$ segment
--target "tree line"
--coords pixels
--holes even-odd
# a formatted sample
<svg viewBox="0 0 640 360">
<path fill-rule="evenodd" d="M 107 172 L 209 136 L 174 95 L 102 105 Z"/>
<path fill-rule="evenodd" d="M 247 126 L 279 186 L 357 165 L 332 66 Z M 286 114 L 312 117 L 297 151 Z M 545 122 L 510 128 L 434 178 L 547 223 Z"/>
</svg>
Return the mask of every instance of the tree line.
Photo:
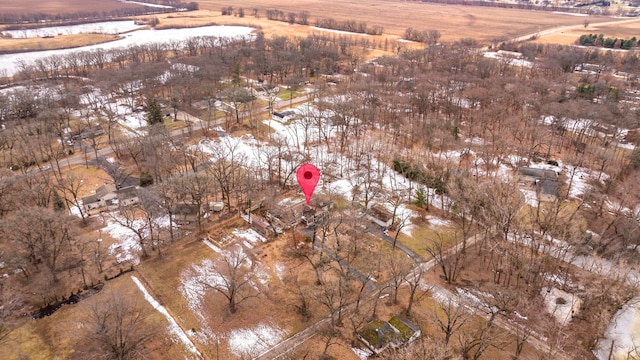
<svg viewBox="0 0 640 360">
<path fill-rule="evenodd" d="M 634 47 L 638 47 L 638 40 L 634 35 L 631 39 L 617 38 L 613 38 L 607 37 L 605 38 L 603 34 L 590 34 L 586 35 L 581 35 L 577 42 L 577 44 L 585 46 L 594 46 L 608 48 L 629 50 Z"/>
<path fill-rule="evenodd" d="M 118 9 L 98 11 L 83 11 L 59 13 L 54 14 L 46 13 L 32 13 L 18 14 L 6 13 L 0 14 L 0 24 L 15 24 L 8 26 L 6 30 L 24 29 L 24 23 L 37 23 L 39 27 L 48 26 L 53 22 L 58 23 L 58 22 L 77 21 L 83 23 L 94 20 L 118 19 L 133 16 L 137 16 L 155 13 L 163 13 L 177 11 L 173 8 L 153 8 L 141 6 L 142 7 L 127 7 Z M 184 2 L 170 1 L 169 5 L 189 11 L 199 10 L 199 4 L 196 2 L 182 3 Z"/>
</svg>

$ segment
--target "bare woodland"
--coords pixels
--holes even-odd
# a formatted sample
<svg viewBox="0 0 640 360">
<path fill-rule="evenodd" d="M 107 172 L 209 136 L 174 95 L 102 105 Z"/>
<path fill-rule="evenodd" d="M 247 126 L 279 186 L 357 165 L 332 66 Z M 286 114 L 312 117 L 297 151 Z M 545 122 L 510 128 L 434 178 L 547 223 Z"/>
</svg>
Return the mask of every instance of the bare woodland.
<svg viewBox="0 0 640 360">
<path fill-rule="evenodd" d="M 266 299 L 279 303 L 317 331 L 313 347 L 301 345 L 288 355 L 292 358 L 336 358 L 331 351 L 357 342 L 356 334 L 387 307 L 395 306 L 421 326 L 422 336 L 411 344 L 381 353 L 380 358 L 431 359 L 465 358 L 541 359 L 590 358 L 612 315 L 638 293 L 637 285 L 628 280 L 626 271 L 638 265 L 640 205 L 640 114 L 638 107 L 639 54 L 527 43 L 503 44 L 500 50 L 518 52 L 531 66 L 517 66 L 507 61 L 485 57 L 474 39 L 439 44 L 437 32 L 411 30 L 407 33 L 429 37 L 423 47 L 414 48 L 379 40 L 338 35 L 270 38 L 258 32 L 254 39 L 232 40 L 196 37 L 183 42 L 136 46 L 111 52 L 93 51 L 46 58 L 31 66 L 24 65 L 12 81 L 22 86 L 0 92 L 0 265 L 0 343 L 12 341 L 12 332 L 28 321 L 34 311 L 69 298 L 145 263 L 162 260 L 220 223 L 262 202 L 258 212 L 269 221 L 270 241 L 281 245 L 290 270 L 282 280 L 282 292 L 258 282 L 255 261 L 231 249 L 210 264 L 203 282 L 209 300 L 225 306 L 224 312 L 230 319 Z M 150 308 L 114 290 L 103 292 L 105 303 L 80 300 L 81 313 L 74 357 L 98 353 L 105 358 L 130 359 L 149 354 L 149 340 L 161 330 L 149 317 Z M 349 159 L 322 171 L 336 178 L 357 170 L 359 182 L 349 198 L 322 194 L 331 206 L 312 228 L 299 224 L 281 231 L 273 219 L 279 197 L 290 194 L 295 175 L 284 163 L 302 164 L 309 160 L 316 144 Z M 329 111 L 336 130 L 296 144 L 273 136 L 263 120 L 271 117 L 274 87 L 287 88 L 285 99 L 304 96 L 321 111 Z M 79 167 L 103 169 L 118 189 L 133 180 L 140 202 L 108 213 L 68 215 L 86 192 L 83 179 L 66 170 L 73 159 Z M 559 163 L 567 164 L 554 199 L 527 206 L 517 179 L 503 177 L 500 165 L 525 166 L 532 162 Z M 135 232 L 142 264 L 118 263 L 99 240 L 99 230 L 109 220 Z M 540 292 L 555 286 L 581 293 L 581 312 L 565 327 L 544 312 Z M 104 99 L 118 99 L 133 109 L 147 110 L 147 136 L 127 136 L 118 128 L 115 112 Z M 428 224 L 430 214 L 444 217 L 452 228 L 425 238 L 411 250 L 412 258 L 400 248 L 403 230 L 416 223 Z M 257 171 L 226 135 L 247 134 L 272 144 Z M 362 214 L 373 203 L 385 204 L 395 213 L 387 237 Z M 607 259 L 621 270 L 607 273 L 589 271 L 571 262 L 581 255 Z M 410 181 L 410 189 L 384 190 L 381 163 Z M 196 114 L 205 124 L 196 130 L 189 125 L 176 132 L 166 125 L 180 113 Z M 583 167 L 601 174 L 579 198 L 571 194 Z M 194 204 L 194 221 L 189 232 L 176 223 L 178 204 Z M 213 200 L 225 204 L 221 218 L 209 218 L 203 208 Z M 218 139 L 212 154 L 193 146 L 203 139 Z M 422 215 L 412 219 L 397 212 L 402 204 Z M 586 120 L 590 125 L 571 129 L 565 119 Z M 370 49 L 385 51 L 389 55 L 367 60 Z M 322 121 L 310 114 L 301 120 L 310 127 Z M 599 72 L 577 71 L 587 64 L 597 64 Z M 170 218 L 168 228 L 154 221 L 163 216 Z M 100 151 L 108 151 L 115 161 L 110 163 Z M 458 291 L 465 288 L 478 302 Z M 548 274 L 563 278 L 560 286 Z"/>
</svg>

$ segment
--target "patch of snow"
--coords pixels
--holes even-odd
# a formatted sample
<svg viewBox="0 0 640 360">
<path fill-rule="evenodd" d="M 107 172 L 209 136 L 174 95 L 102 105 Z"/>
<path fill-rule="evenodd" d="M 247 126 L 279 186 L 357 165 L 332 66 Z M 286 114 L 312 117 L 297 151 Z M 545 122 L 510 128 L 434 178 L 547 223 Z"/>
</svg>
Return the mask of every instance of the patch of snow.
<svg viewBox="0 0 640 360">
<path fill-rule="evenodd" d="M 265 323 L 261 323 L 253 328 L 237 329 L 230 332 L 228 338 L 229 350 L 235 355 L 239 357 L 256 357 L 278 343 L 283 340 L 287 333 L 286 331 L 274 324 Z"/>
<path fill-rule="evenodd" d="M 285 274 L 286 269 L 286 265 L 280 262 L 276 262 L 274 265 L 276 274 L 280 281 L 283 281 Z"/>
<path fill-rule="evenodd" d="M 477 137 L 472 137 L 474 138 L 468 138 L 464 140 L 466 143 L 470 143 L 474 145 L 485 145 L 489 143 L 485 140 L 485 139 Z"/>
<path fill-rule="evenodd" d="M 241 243 L 248 249 L 253 249 L 254 247 L 254 245 L 253 245 L 247 241 L 246 240 Z"/>
<path fill-rule="evenodd" d="M 124 226 L 112 219 L 108 219 L 106 225 L 102 230 L 110 235 L 116 242 L 109 247 L 109 252 L 115 256 L 117 262 L 121 263 L 129 261 L 135 265 L 139 264 L 140 260 L 138 254 L 138 252 L 142 250 L 138 242 L 138 238 L 135 232 L 129 228 Z M 141 220 L 137 223 L 141 226 L 143 226 L 143 221 Z"/>
<path fill-rule="evenodd" d="M 203 242 L 215 252 L 220 254 L 221 252 L 222 254 L 222 250 L 218 247 L 209 241 L 210 240 L 204 239 Z"/>
<path fill-rule="evenodd" d="M 129 115 L 125 115 L 119 122 L 121 124 L 127 127 L 132 130 L 137 130 L 148 125 L 146 118 L 146 112 L 138 112 Z"/>
<path fill-rule="evenodd" d="M 29 52 L 0 55 L 0 72 L 6 71 L 6 76 L 14 76 L 18 69 L 18 64 L 22 59 L 26 65 L 31 65 L 38 59 L 56 55 L 60 56 L 83 51 L 108 50 L 152 43 L 165 43 L 171 41 L 184 41 L 192 37 L 196 34 L 201 37 L 205 36 L 227 38 L 238 38 L 250 36 L 250 33 L 255 29 L 242 26 L 205 26 L 193 28 L 167 29 L 158 30 L 152 29 L 138 30 L 125 34 L 122 39 L 100 44 L 85 46 L 77 48 Z"/>
<path fill-rule="evenodd" d="M 551 13 L 563 15 L 575 16 L 582 17 L 587 17 L 591 15 L 587 14 L 578 13 L 564 12 L 558 11 L 554 11 Z"/>
<path fill-rule="evenodd" d="M 541 293 L 544 299 L 545 306 L 548 313 L 552 315 L 556 320 L 556 321 L 562 325 L 567 325 L 572 318 L 579 312 L 582 301 L 579 297 L 556 288 L 542 288 Z"/>
<path fill-rule="evenodd" d="M 259 242 L 266 243 L 267 241 L 268 240 L 254 230 L 253 229 L 249 229 L 243 230 L 235 229 L 232 234 L 236 237 L 245 239 L 249 241 L 253 244 L 255 244 Z"/>
<path fill-rule="evenodd" d="M 316 27 L 312 26 L 311 28 L 314 30 L 316 30 L 334 33 L 339 34 L 350 35 L 369 36 L 369 34 L 359 33 L 346 31 L 329 29 L 327 28 Z"/>
<path fill-rule="evenodd" d="M 615 313 L 604 334 L 604 338 L 598 341 L 596 348 L 593 352 L 598 360 L 621 359 L 627 359 L 627 354 L 634 354 L 635 349 L 640 345 L 640 298 L 636 297 L 631 300 Z M 613 355 L 610 359 L 609 354 L 613 344 Z"/>
<path fill-rule="evenodd" d="M 537 193 L 535 191 L 526 189 L 520 189 L 520 192 L 524 195 L 525 201 L 525 203 L 535 208 L 539 207 L 539 202 Z"/>
<path fill-rule="evenodd" d="M 373 355 L 373 353 L 370 349 L 366 349 L 351 347 L 351 349 L 360 360 L 365 360 L 369 359 L 369 357 Z"/>
<path fill-rule="evenodd" d="M 427 215 L 427 219 L 428 221 L 430 226 L 441 227 L 446 227 L 451 225 L 451 221 L 443 219 L 436 216 L 431 215 Z"/>
<path fill-rule="evenodd" d="M 158 8 L 171 9 L 175 8 L 173 6 L 163 5 L 151 3 L 135 1 L 125 0 L 117 0 L 120 2 L 124 3 L 141 5 L 147 7 Z"/>
<path fill-rule="evenodd" d="M 61 35 L 82 34 L 96 33 L 105 34 L 117 34 L 126 32 L 141 28 L 144 26 L 135 24 L 135 21 L 128 20 L 126 21 L 116 21 L 89 23 L 73 25 L 45 27 L 33 29 L 13 30 L 8 30 L 0 32 L 4 36 L 9 35 L 13 38 L 30 38 Z"/>
<path fill-rule="evenodd" d="M 516 311 L 514 311 L 514 313 L 516 317 L 521 319 L 524 320 L 528 320 L 528 317 L 523 315 Z"/>
<path fill-rule="evenodd" d="M 341 179 L 328 184 L 328 188 L 333 192 L 342 196 L 350 200 L 352 196 L 353 186 L 350 181 L 345 179 Z"/>
<path fill-rule="evenodd" d="M 82 210 L 83 206 L 82 200 L 78 200 L 78 205 L 72 205 L 69 209 L 70 216 L 71 215 L 79 217 L 82 217 L 82 213 L 84 213 L 84 210 Z"/>
<path fill-rule="evenodd" d="M 144 295 L 145 300 L 155 309 L 159 311 L 169 322 L 169 332 L 175 335 L 183 344 L 188 350 L 199 358 L 202 358 L 202 356 L 193 343 L 171 315 L 168 312 L 165 307 L 159 304 L 148 292 L 144 286 L 137 277 L 131 275 L 131 278 L 140 290 Z"/>
</svg>

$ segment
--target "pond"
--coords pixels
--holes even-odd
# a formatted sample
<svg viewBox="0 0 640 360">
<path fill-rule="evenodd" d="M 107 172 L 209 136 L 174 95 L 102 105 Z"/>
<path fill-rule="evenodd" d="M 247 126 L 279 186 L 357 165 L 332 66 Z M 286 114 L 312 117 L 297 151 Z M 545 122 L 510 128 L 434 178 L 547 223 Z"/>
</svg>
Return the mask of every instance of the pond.
<svg viewBox="0 0 640 360">
<path fill-rule="evenodd" d="M 32 38 L 52 36 L 63 35 L 96 33 L 103 34 L 119 34 L 141 28 L 144 25 L 138 25 L 132 20 L 125 21 L 116 21 L 89 23 L 63 26 L 55 26 L 31 29 L 15 30 L 8 30 L 0 32 L 4 36 L 10 35 L 13 38 Z"/>
</svg>

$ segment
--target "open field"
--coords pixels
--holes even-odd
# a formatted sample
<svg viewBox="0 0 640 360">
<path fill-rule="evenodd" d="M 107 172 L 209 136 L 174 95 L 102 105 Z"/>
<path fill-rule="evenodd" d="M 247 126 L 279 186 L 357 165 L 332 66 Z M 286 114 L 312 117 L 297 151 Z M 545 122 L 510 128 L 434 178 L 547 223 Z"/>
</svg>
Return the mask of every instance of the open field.
<svg viewBox="0 0 640 360">
<path fill-rule="evenodd" d="M 587 27 L 581 26 L 556 32 L 552 34 L 542 36 L 535 40 L 536 43 L 556 43 L 566 45 L 575 44 L 576 40 L 582 35 L 595 34 L 602 34 L 606 37 L 630 38 L 635 36 L 636 38 L 640 36 L 640 18 L 635 21 L 613 24 L 607 22 L 601 25 L 597 24 L 591 24 Z"/>
<path fill-rule="evenodd" d="M 77 12 L 102 11 L 107 11 L 124 8 L 133 8 L 140 7 L 139 5 L 122 3 L 115 0 L 67 0 L 51 1 L 29 0 L 16 1 L 14 0 L 0 0 L 0 7 L 3 13 L 8 14 L 46 13 L 51 14 Z"/>
<path fill-rule="evenodd" d="M 396 40 L 410 27 L 419 30 L 435 29 L 442 33 L 441 41 L 454 41 L 463 38 L 473 38 L 484 44 L 496 43 L 520 37 L 526 38 L 544 30 L 536 42 L 571 44 L 581 35 L 596 32 L 609 36 L 630 37 L 636 35 L 639 19 L 615 19 L 608 17 L 580 17 L 549 12 L 497 8 L 431 4 L 373 0 L 363 4 L 353 1 L 345 2 L 339 9 L 335 9 L 323 0 L 308 0 L 300 4 L 292 5 L 275 0 L 265 3 L 251 0 L 245 2 L 245 17 L 222 16 L 219 9 L 225 6 L 234 6 L 231 1 L 203 1 L 200 6 L 202 10 L 190 12 L 161 14 L 155 15 L 160 21 L 157 29 L 205 26 L 210 25 L 240 25 L 258 28 L 268 36 L 307 36 L 311 34 L 333 34 L 317 28 L 266 19 L 266 9 L 274 9 L 296 13 L 307 11 L 311 14 L 310 25 L 318 18 L 333 18 L 337 20 L 348 20 L 358 13 L 358 21 L 366 22 L 370 26 L 379 25 L 384 27 L 385 34 L 381 36 L 372 36 L 357 34 L 352 35 L 380 42 Z M 113 35 L 85 34 L 58 36 L 53 38 L 13 39 L 0 39 L 0 51 L 15 50 L 25 51 L 57 49 L 95 44 L 111 40 Z M 259 9 L 259 18 L 249 15 L 254 7 Z M 589 20 L 589 27 L 583 28 L 585 19 Z M 378 16 L 384 6 L 385 17 Z M 70 4 L 66 8 L 75 8 Z"/>
<path fill-rule="evenodd" d="M 71 35 L 61 35 L 50 38 L 35 38 L 13 39 L 0 38 L 0 52 L 9 51 L 16 52 L 20 51 L 41 50 L 47 50 L 78 47 L 101 43 L 113 40 L 118 39 L 118 36 L 105 34 L 75 34 Z"/>
<path fill-rule="evenodd" d="M 337 20 L 354 20 L 365 22 L 369 25 L 382 25 L 387 34 L 402 35 L 408 26 L 419 30 L 435 29 L 441 32 L 443 41 L 457 40 L 461 38 L 474 38 L 484 43 L 502 41 L 556 26 L 583 24 L 585 18 L 549 12 L 496 8 L 418 3 L 393 0 L 389 1 L 381 0 L 358 1 L 352 0 L 342 1 L 338 7 L 334 2 L 325 0 L 305 0 L 293 2 L 280 0 L 248 0 L 241 3 L 231 0 L 204 0 L 199 2 L 201 9 L 213 10 L 219 13 L 221 8 L 231 6 L 235 8 L 242 6 L 249 15 L 254 8 L 259 9 L 262 17 L 266 17 L 266 9 L 278 9 L 286 13 L 306 11 L 310 13 L 310 23 L 313 24 L 316 18 L 333 18 Z M 588 17 L 591 24 L 612 20 L 606 17 Z M 246 18 L 252 19 L 252 16 L 247 15 Z"/>
</svg>

